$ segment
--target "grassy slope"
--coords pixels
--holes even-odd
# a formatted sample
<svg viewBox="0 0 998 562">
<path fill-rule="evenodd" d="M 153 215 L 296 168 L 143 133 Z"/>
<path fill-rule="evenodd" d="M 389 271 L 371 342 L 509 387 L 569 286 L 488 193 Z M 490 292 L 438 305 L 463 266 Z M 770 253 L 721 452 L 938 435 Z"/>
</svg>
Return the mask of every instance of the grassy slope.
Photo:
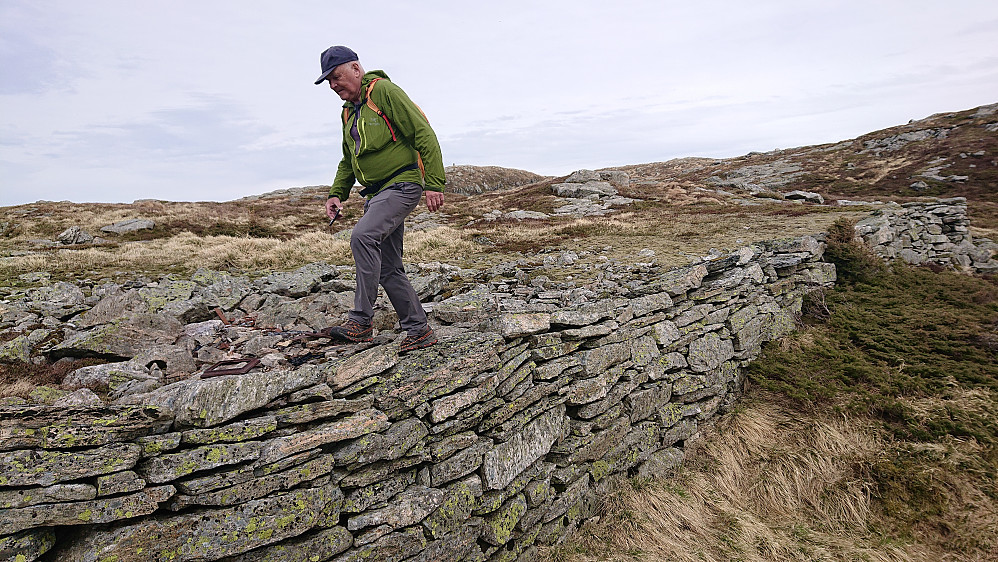
<svg viewBox="0 0 998 562">
<path fill-rule="evenodd" d="M 760 360 L 750 365 L 750 385 L 738 410 L 720 421 L 675 480 L 631 484 L 636 487 L 606 506 L 606 515 L 599 524 L 584 529 L 573 542 L 543 553 L 551 560 L 995 560 L 998 554 L 998 281 L 900 265 L 886 267 L 841 239 L 830 244 L 828 256 L 838 262 L 842 277 L 837 288 L 811 300 L 800 332 L 768 346 Z"/>
</svg>

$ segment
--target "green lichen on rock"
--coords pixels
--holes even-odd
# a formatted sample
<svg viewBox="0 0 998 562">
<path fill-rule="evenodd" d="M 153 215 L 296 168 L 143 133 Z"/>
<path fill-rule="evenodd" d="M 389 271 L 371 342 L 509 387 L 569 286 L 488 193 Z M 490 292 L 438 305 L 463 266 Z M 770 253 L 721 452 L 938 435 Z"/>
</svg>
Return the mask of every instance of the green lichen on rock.
<svg viewBox="0 0 998 562">
<path fill-rule="evenodd" d="M 485 523 L 482 534 L 482 539 L 491 544 L 501 546 L 510 540 L 516 525 L 527 509 L 527 502 L 522 494 L 510 500 L 498 510 L 484 518 Z"/>
</svg>

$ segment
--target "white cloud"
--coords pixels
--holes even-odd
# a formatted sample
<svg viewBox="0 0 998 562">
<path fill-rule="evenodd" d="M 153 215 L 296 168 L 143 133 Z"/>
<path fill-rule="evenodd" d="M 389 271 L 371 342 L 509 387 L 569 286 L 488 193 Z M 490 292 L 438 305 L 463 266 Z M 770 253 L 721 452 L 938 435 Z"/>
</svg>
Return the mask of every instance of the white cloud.
<svg viewBox="0 0 998 562">
<path fill-rule="evenodd" d="M 368 69 L 382 68 L 424 108 L 442 141 L 445 163 L 500 164 L 549 174 L 692 155 L 729 156 L 755 150 L 832 142 L 935 113 L 997 102 L 998 74 L 993 46 L 998 43 L 998 5 L 990 1 L 848 0 L 827 3 L 628 0 L 526 1 L 481 4 L 440 0 L 419 3 L 383 0 L 375 11 L 314 0 L 280 4 L 261 0 L 151 3 L 98 0 L 90 2 L 9 0 L 0 9 L 0 206 L 44 199 L 127 201 L 139 198 L 224 200 L 272 189 L 330 182 L 338 158 L 340 101 L 324 86 L 313 86 L 320 51 L 332 44 L 351 45 Z"/>
</svg>

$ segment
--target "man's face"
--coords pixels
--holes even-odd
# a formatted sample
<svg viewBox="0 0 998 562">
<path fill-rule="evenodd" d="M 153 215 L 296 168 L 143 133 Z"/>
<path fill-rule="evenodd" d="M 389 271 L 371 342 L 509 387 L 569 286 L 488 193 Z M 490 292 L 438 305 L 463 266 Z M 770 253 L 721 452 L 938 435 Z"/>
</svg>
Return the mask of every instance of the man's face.
<svg viewBox="0 0 998 562">
<path fill-rule="evenodd" d="M 331 89 L 344 101 L 361 102 L 361 97 L 362 76 L 359 65 L 355 62 L 349 62 L 337 66 L 327 78 Z"/>
</svg>

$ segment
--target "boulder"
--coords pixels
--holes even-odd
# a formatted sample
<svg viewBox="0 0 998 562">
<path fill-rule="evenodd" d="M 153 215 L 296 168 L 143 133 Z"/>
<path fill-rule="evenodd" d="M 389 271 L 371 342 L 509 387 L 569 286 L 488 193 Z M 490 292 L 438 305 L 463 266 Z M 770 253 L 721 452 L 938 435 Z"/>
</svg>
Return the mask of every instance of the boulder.
<svg viewBox="0 0 998 562">
<path fill-rule="evenodd" d="M 101 228 L 102 232 L 120 235 L 141 230 L 146 230 L 155 228 L 155 222 L 150 220 L 142 219 L 127 219 L 129 220 L 120 221 Z"/>
</svg>

